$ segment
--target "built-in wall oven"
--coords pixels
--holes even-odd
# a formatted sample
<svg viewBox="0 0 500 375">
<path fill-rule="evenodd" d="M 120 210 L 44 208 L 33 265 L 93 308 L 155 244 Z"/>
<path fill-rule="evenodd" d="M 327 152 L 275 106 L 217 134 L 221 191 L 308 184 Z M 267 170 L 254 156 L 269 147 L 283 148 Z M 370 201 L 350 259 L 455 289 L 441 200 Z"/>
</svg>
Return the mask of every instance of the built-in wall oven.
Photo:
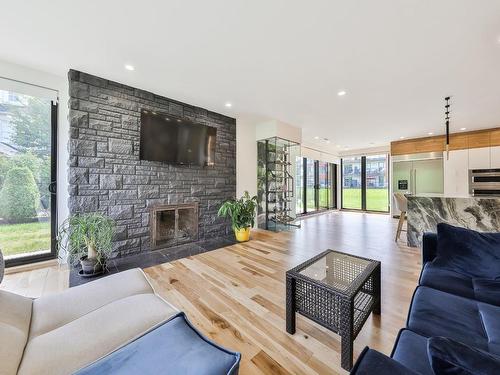
<svg viewBox="0 0 500 375">
<path fill-rule="evenodd" d="M 500 196 L 500 169 L 469 169 L 469 193 L 474 196 Z"/>
</svg>

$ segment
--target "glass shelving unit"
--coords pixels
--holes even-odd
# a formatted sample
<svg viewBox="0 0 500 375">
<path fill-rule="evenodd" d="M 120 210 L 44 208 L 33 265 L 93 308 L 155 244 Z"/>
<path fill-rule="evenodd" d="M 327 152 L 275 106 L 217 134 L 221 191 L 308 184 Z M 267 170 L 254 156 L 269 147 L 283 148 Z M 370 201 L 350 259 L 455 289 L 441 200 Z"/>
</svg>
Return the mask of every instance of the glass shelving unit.
<svg viewBox="0 0 500 375">
<path fill-rule="evenodd" d="M 296 223 L 296 211 L 295 207 L 296 203 L 294 198 L 295 188 L 295 159 L 300 153 L 300 146 L 298 143 L 277 137 L 272 137 L 258 142 L 258 227 L 264 229 L 276 231 L 285 230 L 295 227 L 300 227 L 300 224 Z"/>
</svg>

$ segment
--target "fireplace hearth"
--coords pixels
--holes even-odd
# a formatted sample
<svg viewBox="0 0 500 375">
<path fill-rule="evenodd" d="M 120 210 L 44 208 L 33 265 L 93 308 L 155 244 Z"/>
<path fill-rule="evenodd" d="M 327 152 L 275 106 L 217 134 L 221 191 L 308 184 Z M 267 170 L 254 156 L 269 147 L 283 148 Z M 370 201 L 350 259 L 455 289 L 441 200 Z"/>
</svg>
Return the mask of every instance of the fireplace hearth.
<svg viewBox="0 0 500 375">
<path fill-rule="evenodd" d="M 189 203 L 169 205 L 161 205 L 153 206 L 150 214 L 151 248 L 156 249 L 174 246 L 196 241 L 198 240 L 198 203 Z"/>
</svg>

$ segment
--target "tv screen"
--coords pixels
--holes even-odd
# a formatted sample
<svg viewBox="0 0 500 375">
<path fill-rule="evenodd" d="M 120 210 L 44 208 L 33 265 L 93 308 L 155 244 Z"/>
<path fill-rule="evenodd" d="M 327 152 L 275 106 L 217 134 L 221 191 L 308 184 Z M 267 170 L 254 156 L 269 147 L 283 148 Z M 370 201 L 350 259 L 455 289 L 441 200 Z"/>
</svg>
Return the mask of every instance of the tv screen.
<svg viewBox="0 0 500 375">
<path fill-rule="evenodd" d="M 214 165 L 215 161 L 216 128 L 195 123 L 188 120 L 178 118 L 164 114 L 143 110 L 141 110 L 140 160 L 158 161 L 170 163 L 191 165 L 208 166 Z"/>
</svg>

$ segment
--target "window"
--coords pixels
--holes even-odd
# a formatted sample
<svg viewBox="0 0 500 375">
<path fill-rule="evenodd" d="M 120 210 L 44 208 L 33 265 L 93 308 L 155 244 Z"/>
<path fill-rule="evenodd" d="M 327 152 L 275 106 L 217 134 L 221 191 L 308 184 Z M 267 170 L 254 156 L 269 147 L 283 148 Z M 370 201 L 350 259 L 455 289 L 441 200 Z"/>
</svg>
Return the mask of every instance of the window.
<svg viewBox="0 0 500 375">
<path fill-rule="evenodd" d="M 351 209 L 362 209 L 361 180 L 361 157 L 352 157 L 342 159 L 342 208 Z"/>
<path fill-rule="evenodd" d="M 48 98 L 22 94 L 6 90 L 0 90 L 0 206 L 0 245 L 8 266 L 17 265 L 55 257 L 56 203 L 55 185 L 56 177 L 56 146 L 57 104 Z"/>
<path fill-rule="evenodd" d="M 342 159 L 342 208 L 351 209 L 372 211 L 389 212 L 388 170 L 388 154 L 381 154 L 379 155 L 357 156 Z"/>
<path fill-rule="evenodd" d="M 308 158 L 296 157 L 296 210 L 297 214 L 304 214 L 322 210 L 336 208 L 336 165 L 331 163 L 315 160 Z"/>
</svg>

